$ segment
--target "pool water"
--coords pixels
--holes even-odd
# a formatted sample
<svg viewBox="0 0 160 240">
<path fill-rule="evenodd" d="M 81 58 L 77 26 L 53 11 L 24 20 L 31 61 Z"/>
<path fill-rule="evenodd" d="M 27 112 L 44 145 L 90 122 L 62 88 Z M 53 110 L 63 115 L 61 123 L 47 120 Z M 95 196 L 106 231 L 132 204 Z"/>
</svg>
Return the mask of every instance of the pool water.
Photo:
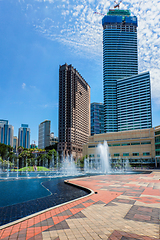
<svg viewBox="0 0 160 240">
<path fill-rule="evenodd" d="M 70 185 L 64 183 L 65 178 L 61 178 L 53 179 L 44 178 L 42 179 L 28 179 L 9 181 L 1 181 L 0 184 L 0 225 L 3 225 L 29 215 L 46 209 L 72 200 L 86 195 L 88 194 L 88 191 L 83 190 Z"/>
<path fill-rule="evenodd" d="M 52 194 L 51 192 L 44 187 L 42 183 L 46 180 L 44 179 L 27 179 L 27 181 L 23 179 L 24 180 L 5 181 L 0 182 L 0 207 L 4 207 L 6 206 L 15 204 L 31 200 L 43 197 L 45 197 Z"/>
</svg>

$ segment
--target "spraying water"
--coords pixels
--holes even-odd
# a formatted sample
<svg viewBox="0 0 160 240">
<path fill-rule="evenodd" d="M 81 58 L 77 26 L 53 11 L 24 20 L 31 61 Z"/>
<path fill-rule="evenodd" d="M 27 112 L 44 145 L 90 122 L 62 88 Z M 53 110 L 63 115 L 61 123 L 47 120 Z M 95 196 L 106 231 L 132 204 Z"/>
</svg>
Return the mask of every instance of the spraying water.
<svg viewBox="0 0 160 240">
<path fill-rule="evenodd" d="M 67 157 L 63 159 L 62 166 L 60 170 L 62 175 L 72 176 L 77 175 L 78 175 L 78 171 L 74 162 L 74 160 L 72 156 L 71 154 L 71 156 L 67 156 Z"/>
<path fill-rule="evenodd" d="M 103 173 L 105 174 L 110 172 L 111 170 L 109 156 L 109 149 L 108 145 L 106 141 L 105 140 L 103 144 L 98 144 L 96 151 L 96 154 L 95 158 L 88 159 L 90 158 L 85 159 L 84 164 L 84 171 L 87 173 Z"/>
</svg>

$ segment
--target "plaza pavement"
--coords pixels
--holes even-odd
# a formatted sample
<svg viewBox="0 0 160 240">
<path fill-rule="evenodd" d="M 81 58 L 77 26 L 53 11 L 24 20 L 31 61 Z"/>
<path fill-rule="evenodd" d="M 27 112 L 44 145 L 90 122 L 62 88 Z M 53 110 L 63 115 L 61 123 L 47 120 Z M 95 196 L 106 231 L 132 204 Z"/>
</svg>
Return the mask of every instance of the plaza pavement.
<svg viewBox="0 0 160 240">
<path fill-rule="evenodd" d="M 16 239 L 21 240 L 51 240 L 84 239 L 91 240 L 89 239 L 130 240 L 143 240 L 160 239 L 160 171 L 154 171 L 149 174 L 117 175 L 104 175 L 88 177 L 71 180 L 68 182 L 75 184 L 91 189 L 92 193 L 87 196 L 62 205 L 58 206 L 22 220 L 5 226 L 0 227 L 0 239 L 7 240 L 12 240 Z"/>
</svg>

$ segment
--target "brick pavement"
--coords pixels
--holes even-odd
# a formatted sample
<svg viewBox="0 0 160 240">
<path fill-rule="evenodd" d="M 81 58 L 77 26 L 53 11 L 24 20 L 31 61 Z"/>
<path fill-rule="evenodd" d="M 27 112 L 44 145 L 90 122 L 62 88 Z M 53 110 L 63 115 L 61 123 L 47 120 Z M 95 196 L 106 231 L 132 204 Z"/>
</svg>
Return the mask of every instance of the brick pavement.
<svg viewBox="0 0 160 240">
<path fill-rule="evenodd" d="M 21 240 L 49 240 L 88 239 L 130 240 L 143 240 L 160 239 L 160 171 L 155 171 L 150 174 L 122 175 L 115 175 L 95 176 L 76 179 L 68 181 L 71 183 L 79 185 L 93 190 L 92 194 L 74 201 L 53 208 L 44 212 L 25 219 L 16 223 L 0 227 L 0 239 L 7 240 L 12 240 L 16 239 Z"/>
</svg>

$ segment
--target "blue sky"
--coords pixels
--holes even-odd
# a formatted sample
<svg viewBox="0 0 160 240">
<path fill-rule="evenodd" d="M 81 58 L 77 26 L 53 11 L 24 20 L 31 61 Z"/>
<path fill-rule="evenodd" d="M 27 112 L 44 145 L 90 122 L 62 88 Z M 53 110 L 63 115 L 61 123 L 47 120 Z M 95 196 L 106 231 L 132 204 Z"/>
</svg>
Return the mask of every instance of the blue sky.
<svg viewBox="0 0 160 240">
<path fill-rule="evenodd" d="M 91 86 L 91 102 L 103 102 L 102 58 L 102 29 L 101 22 L 102 16 L 94 14 L 95 11 L 106 14 L 109 8 L 113 7 L 113 1 L 99 0 L 79 0 L 75 1 L 71 0 L 0 0 L 0 86 L 1 105 L 0 110 L 0 119 L 4 119 L 9 120 L 9 123 L 14 126 L 14 135 L 18 135 L 18 129 L 22 123 L 28 123 L 31 130 L 31 143 L 38 140 L 38 125 L 46 119 L 51 120 L 51 129 L 58 137 L 58 96 L 59 66 L 65 63 L 72 64 L 80 73 Z M 132 14 L 138 16 L 138 40 L 139 62 L 139 72 L 149 70 L 151 75 L 152 97 L 153 126 L 160 125 L 160 58 L 160 3 L 156 0 L 152 1 L 146 0 L 142 1 L 132 0 L 128 0 L 121 3 L 121 8 L 126 9 L 130 9 Z"/>
</svg>

